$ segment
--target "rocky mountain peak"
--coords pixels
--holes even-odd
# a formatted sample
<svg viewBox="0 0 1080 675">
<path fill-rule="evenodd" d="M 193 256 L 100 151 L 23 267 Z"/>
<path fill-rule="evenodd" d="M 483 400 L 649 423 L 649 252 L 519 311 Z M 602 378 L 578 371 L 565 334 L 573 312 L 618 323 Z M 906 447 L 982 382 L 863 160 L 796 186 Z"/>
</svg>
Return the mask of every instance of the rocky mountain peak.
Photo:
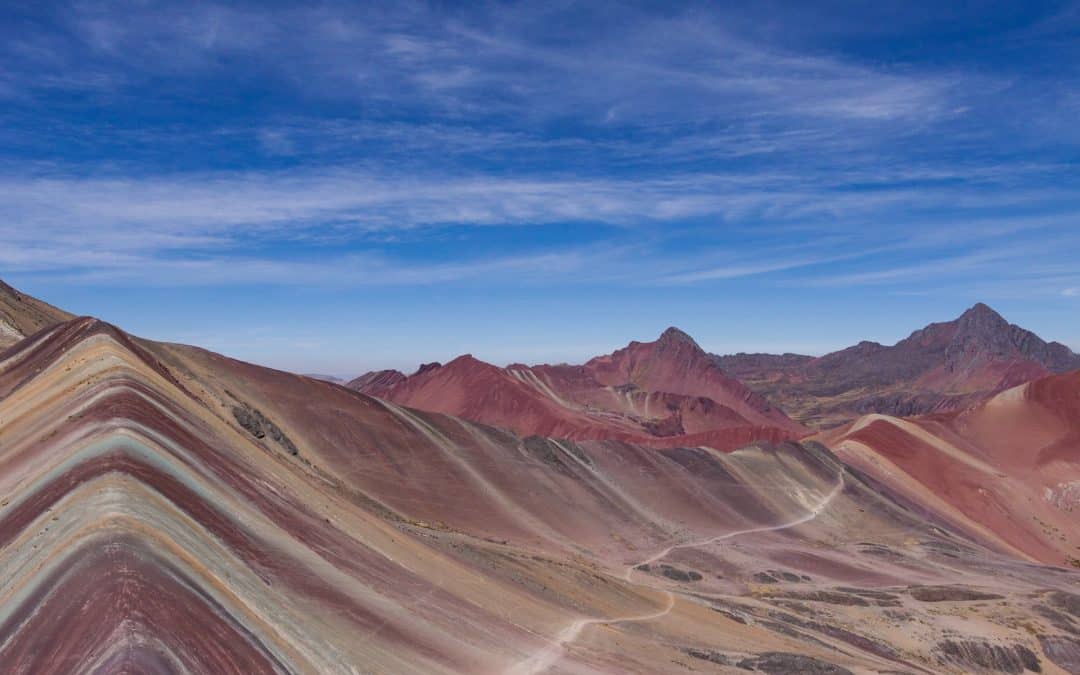
<svg viewBox="0 0 1080 675">
<path fill-rule="evenodd" d="M 990 307 L 982 303 L 978 303 L 966 311 L 954 322 L 955 334 L 952 340 L 953 344 L 963 344 L 1003 354 L 1011 352 L 1021 345 L 1017 343 L 1032 338 L 1040 342 L 1037 337 L 1010 323 Z"/>
<path fill-rule="evenodd" d="M 426 372 L 437 369 L 442 367 L 442 363 L 436 361 L 434 362 L 424 363 L 420 365 L 414 375 L 419 375 Z M 468 355 L 462 355 L 465 356 L 470 356 Z M 460 359 L 461 357 L 457 357 Z"/>
<path fill-rule="evenodd" d="M 702 349 L 690 335 L 679 329 L 673 326 L 667 328 L 660 336 L 656 342 L 660 345 L 666 346 L 673 345 L 687 345 L 692 347 L 697 350 Z"/>
<path fill-rule="evenodd" d="M 963 313 L 957 320 L 958 327 L 972 331 L 987 331 L 1004 332 L 1009 330 L 1011 326 L 1007 320 L 986 304 L 980 302 L 974 305 Z"/>
</svg>

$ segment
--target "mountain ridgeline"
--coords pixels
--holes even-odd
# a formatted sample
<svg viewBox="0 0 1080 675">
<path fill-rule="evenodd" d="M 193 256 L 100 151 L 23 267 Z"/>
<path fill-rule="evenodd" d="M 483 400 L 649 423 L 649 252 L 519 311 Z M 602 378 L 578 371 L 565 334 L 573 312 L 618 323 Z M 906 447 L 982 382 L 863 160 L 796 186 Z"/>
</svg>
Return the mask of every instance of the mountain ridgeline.
<svg viewBox="0 0 1080 675">
<path fill-rule="evenodd" d="M 890 347 L 869 341 L 819 357 L 790 354 L 739 354 L 723 356 L 708 354 L 686 333 L 670 327 L 655 342 L 634 342 L 610 355 L 598 356 L 581 365 L 512 365 L 500 368 L 466 355 L 445 364 L 426 364 L 411 376 L 392 370 L 366 373 L 348 384 L 356 390 L 407 405 L 513 428 L 518 432 L 581 438 L 623 438 L 653 444 L 690 443 L 708 433 L 721 443 L 725 429 L 732 440 L 756 433 L 762 438 L 800 435 L 807 428 L 833 427 L 870 412 L 904 416 L 959 409 L 976 404 L 1008 388 L 1048 375 L 1080 368 L 1080 357 L 1063 344 L 1045 341 L 1033 333 L 1009 322 L 980 302 L 952 321 L 929 325 Z"/>
<path fill-rule="evenodd" d="M 816 358 L 791 355 L 740 354 L 718 357 L 718 365 L 800 421 L 814 427 L 834 426 L 868 412 L 905 416 L 959 409 L 978 403 L 1003 390 L 1048 375 L 1080 369 L 1080 356 L 1058 342 L 1047 342 L 1031 332 L 1009 322 L 985 304 L 978 303 L 953 321 L 931 324 L 891 346 L 866 342 Z"/>
<path fill-rule="evenodd" d="M 445 364 L 426 364 L 410 377 L 396 371 L 374 371 L 348 383 L 354 389 L 404 405 L 510 428 L 520 433 L 584 440 L 622 440 L 660 447 L 703 445 L 730 450 L 756 440 L 780 441 L 805 435 L 807 430 L 786 416 L 781 410 L 728 374 L 685 333 L 670 327 L 655 342 L 634 342 L 611 354 L 597 357 L 582 365 L 536 365 L 512 364 L 503 369 L 465 354 Z"/>
<path fill-rule="evenodd" d="M 49 326 L 74 318 L 71 314 L 25 294 L 0 281 L 0 349 L 13 345 L 25 337 Z"/>
<path fill-rule="evenodd" d="M 1044 376 L 963 410 L 910 419 L 872 414 L 794 442 L 809 432 L 735 378 L 685 334 L 674 329 L 577 366 L 495 367 L 468 356 L 406 376 L 382 372 L 363 381 L 392 395 L 379 398 L 330 382 L 238 361 L 200 348 L 141 339 L 93 317 L 73 318 L 3 286 L 5 322 L 30 332 L 0 353 L 0 657 L 4 672 L 128 674 L 445 673 L 636 673 L 1077 672 L 1080 649 L 1080 559 L 1080 373 Z M 986 321 L 973 328 L 930 327 L 915 340 L 952 355 L 950 374 L 996 361 L 963 348 Z M 421 408 L 440 406 L 487 419 L 485 424 Z M 533 434 L 515 433 L 512 424 L 532 424 Z M 1032 355 L 1040 345 L 1017 333 Z"/>
</svg>

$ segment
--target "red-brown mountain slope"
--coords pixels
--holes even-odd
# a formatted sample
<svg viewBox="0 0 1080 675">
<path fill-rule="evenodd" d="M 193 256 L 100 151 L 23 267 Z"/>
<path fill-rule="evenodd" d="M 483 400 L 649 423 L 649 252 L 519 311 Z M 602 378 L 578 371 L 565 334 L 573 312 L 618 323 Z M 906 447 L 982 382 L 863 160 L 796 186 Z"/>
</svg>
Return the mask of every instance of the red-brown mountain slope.
<svg viewBox="0 0 1080 675">
<path fill-rule="evenodd" d="M 869 341 L 817 358 L 790 355 L 740 354 L 718 357 L 721 366 L 797 419 L 811 426 L 827 427 L 848 421 L 862 414 L 875 412 L 902 416 L 958 409 L 973 405 L 1005 389 L 1053 373 L 1061 373 L 1080 368 L 1080 357 L 1060 343 L 1044 341 L 1035 334 L 1008 322 L 988 306 L 980 303 L 965 312 L 954 321 L 931 324 L 890 347 Z"/>
<path fill-rule="evenodd" d="M 354 389 L 411 407 L 449 414 L 530 434 L 576 439 L 613 439 L 631 441 L 662 447 L 703 444 L 729 450 L 755 440 L 776 441 L 800 436 L 805 431 L 771 404 L 728 375 L 686 334 L 671 327 L 652 343 L 633 342 L 610 355 L 597 357 L 580 366 L 514 364 L 502 369 L 465 354 L 446 364 L 428 364 L 408 378 L 395 370 L 367 373 L 349 384 Z"/>
<path fill-rule="evenodd" d="M 967 410 L 906 419 L 873 414 L 819 436 L 843 458 L 973 534 L 1041 561 L 1080 566 L 1080 428 L 1080 370 L 1068 374 L 1050 376 L 1001 392 L 985 403 Z"/>
</svg>

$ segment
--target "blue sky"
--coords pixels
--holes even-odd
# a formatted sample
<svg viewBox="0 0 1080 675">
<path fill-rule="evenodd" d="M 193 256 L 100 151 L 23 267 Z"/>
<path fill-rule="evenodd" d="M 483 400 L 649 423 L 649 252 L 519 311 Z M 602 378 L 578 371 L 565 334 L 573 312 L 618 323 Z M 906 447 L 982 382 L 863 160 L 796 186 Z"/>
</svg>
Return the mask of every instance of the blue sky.
<svg viewBox="0 0 1080 675">
<path fill-rule="evenodd" d="M 828 351 L 865 338 L 888 342 L 982 300 L 1045 337 L 1080 346 L 1080 5 L 1072 2 L 979 3 L 485 3 L 467 9 L 451 3 L 205 3 L 143 2 L 5 3 L 0 17 L 0 278 L 75 312 L 98 315 L 142 336 L 189 342 L 285 369 L 352 375 L 373 367 L 404 367 L 465 352 L 497 362 L 576 360 L 679 325 L 712 351 Z"/>
</svg>

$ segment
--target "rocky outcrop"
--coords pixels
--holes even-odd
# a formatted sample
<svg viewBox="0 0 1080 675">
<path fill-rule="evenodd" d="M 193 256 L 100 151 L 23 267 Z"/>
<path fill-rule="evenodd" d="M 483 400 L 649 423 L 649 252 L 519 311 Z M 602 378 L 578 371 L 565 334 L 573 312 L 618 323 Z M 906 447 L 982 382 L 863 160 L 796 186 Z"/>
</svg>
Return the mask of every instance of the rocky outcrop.
<svg viewBox="0 0 1080 675">
<path fill-rule="evenodd" d="M 1049 595 L 1049 600 L 1052 605 L 1076 618 L 1080 619 L 1080 595 L 1063 591 L 1056 591 Z"/>
<path fill-rule="evenodd" d="M 803 675 L 852 675 L 852 671 L 842 667 L 809 656 L 784 652 L 767 652 L 752 657 L 740 660 L 737 665 L 739 669 L 761 672 L 771 675 L 788 675 L 792 673 L 799 673 Z"/>
<path fill-rule="evenodd" d="M 1002 645 L 980 640 L 946 640 L 938 643 L 939 657 L 942 664 L 953 664 L 968 670 L 977 670 L 985 672 L 997 672 L 1019 674 L 1026 670 L 1037 673 L 1042 671 L 1039 659 L 1033 651 L 1024 645 Z"/>
<path fill-rule="evenodd" d="M 701 574 L 692 570 L 683 570 L 667 565 L 661 565 L 660 568 L 662 575 L 672 580 L 685 583 L 699 581 L 703 578 Z"/>
<path fill-rule="evenodd" d="M 258 410 L 242 402 L 232 407 L 232 412 L 237 423 L 257 439 L 263 439 L 268 436 L 289 454 L 295 456 L 299 454 L 298 448 L 278 426 L 268 419 Z"/>
<path fill-rule="evenodd" d="M 944 586 L 923 586 L 909 588 L 909 594 L 914 598 L 922 602 L 965 602 L 995 600 L 1001 600 L 1003 596 L 996 594 L 958 587 Z"/>
<path fill-rule="evenodd" d="M 1080 673 L 1080 640 L 1062 636 L 1041 636 L 1040 641 L 1040 646 L 1047 659 L 1068 673 Z"/>
</svg>

